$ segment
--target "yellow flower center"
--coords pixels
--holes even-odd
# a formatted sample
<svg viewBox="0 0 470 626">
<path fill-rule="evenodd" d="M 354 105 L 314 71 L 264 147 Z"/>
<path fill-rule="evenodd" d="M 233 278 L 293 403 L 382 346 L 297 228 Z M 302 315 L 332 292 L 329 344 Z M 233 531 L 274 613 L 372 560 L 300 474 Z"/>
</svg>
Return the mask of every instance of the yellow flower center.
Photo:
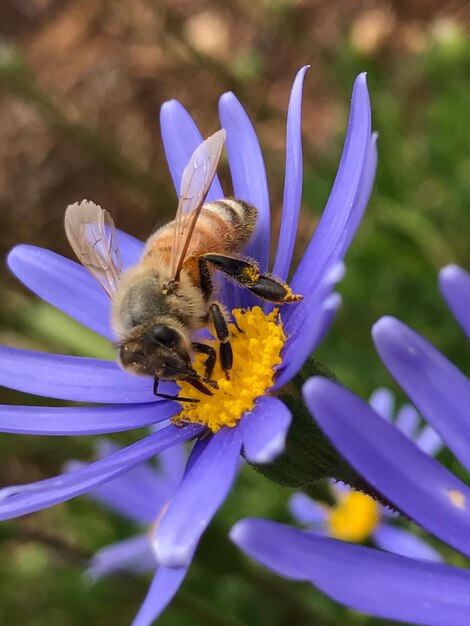
<svg viewBox="0 0 470 626">
<path fill-rule="evenodd" d="M 237 309 L 232 312 L 237 324 L 229 324 L 230 340 L 233 352 L 233 366 L 230 372 L 230 380 L 227 380 L 217 359 L 212 378 L 218 385 L 218 389 L 210 388 L 214 395 L 208 396 L 198 391 L 189 383 L 182 381 L 178 383 L 181 388 L 181 396 L 199 400 L 199 402 L 182 402 L 182 411 L 173 420 L 178 424 L 191 422 L 207 426 L 212 432 L 216 432 L 224 426 L 233 427 L 237 424 L 243 414 L 253 409 L 256 399 L 272 387 L 276 369 L 282 361 L 280 354 L 286 339 L 277 308 L 266 316 L 259 306 L 244 311 Z M 204 376 L 204 364 L 207 356 L 198 354 L 195 359 L 194 368 L 199 375 Z M 207 343 L 218 350 L 218 341 L 212 340 Z"/>
<path fill-rule="evenodd" d="M 328 521 L 329 531 L 331 536 L 339 539 L 358 543 L 363 541 L 369 537 L 379 523 L 380 515 L 379 504 L 370 497 L 359 492 L 352 491 L 346 495 L 342 496 L 340 500 L 336 506 L 331 508 Z"/>
</svg>

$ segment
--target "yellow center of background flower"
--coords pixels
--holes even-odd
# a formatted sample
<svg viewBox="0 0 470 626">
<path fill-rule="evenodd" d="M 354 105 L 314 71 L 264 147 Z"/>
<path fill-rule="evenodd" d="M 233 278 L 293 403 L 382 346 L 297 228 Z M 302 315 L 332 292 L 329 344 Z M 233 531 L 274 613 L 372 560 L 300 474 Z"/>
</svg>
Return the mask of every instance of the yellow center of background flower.
<svg viewBox="0 0 470 626">
<path fill-rule="evenodd" d="M 329 515 L 328 524 L 330 535 L 338 539 L 359 543 L 367 539 L 375 529 L 380 519 L 379 504 L 370 497 L 359 492 L 353 491 L 342 497 L 336 506 L 331 508 Z"/>
<path fill-rule="evenodd" d="M 218 383 L 218 389 L 210 388 L 214 395 L 208 396 L 198 391 L 187 382 L 179 381 L 181 389 L 180 396 L 199 400 L 199 402 L 182 402 L 182 411 L 173 419 L 178 424 L 191 422 L 207 426 L 212 432 L 216 432 L 224 426 L 234 427 L 238 422 L 244 413 L 253 409 L 257 397 L 264 395 L 273 384 L 276 370 L 282 360 L 280 355 L 285 342 L 285 336 L 277 308 L 266 316 L 259 306 L 243 311 L 237 308 L 232 312 L 238 326 L 230 324 L 230 341 L 233 352 L 233 366 L 230 372 L 230 380 L 227 380 L 220 366 L 218 357 L 211 379 Z M 204 376 L 204 366 L 207 356 L 199 354 L 195 357 L 194 368 L 199 375 Z M 217 340 L 206 341 L 218 352 L 219 344 Z"/>
</svg>

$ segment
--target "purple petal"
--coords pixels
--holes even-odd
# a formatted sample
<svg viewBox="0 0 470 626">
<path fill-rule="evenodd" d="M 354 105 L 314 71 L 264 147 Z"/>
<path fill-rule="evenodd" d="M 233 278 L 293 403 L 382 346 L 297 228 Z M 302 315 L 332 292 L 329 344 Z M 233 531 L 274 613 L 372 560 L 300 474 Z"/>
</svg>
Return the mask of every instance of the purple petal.
<svg viewBox="0 0 470 626">
<path fill-rule="evenodd" d="M 87 495 L 91 498 L 117 513 L 135 522 L 144 525 L 153 523 L 173 492 L 169 485 L 154 471 L 147 465 L 142 464 L 119 476 L 91 490 Z M 70 472 L 88 465 L 80 461 L 72 460 L 65 464 L 64 471 Z M 111 453 L 119 449 L 113 446 Z"/>
<path fill-rule="evenodd" d="M 289 509 L 295 520 L 301 524 L 308 526 L 320 526 L 325 522 L 327 515 L 326 508 L 315 501 L 304 493 L 298 492 L 293 495 L 289 500 Z"/>
<path fill-rule="evenodd" d="M 332 323 L 336 313 L 341 303 L 341 297 L 337 294 L 332 294 L 320 303 L 313 302 L 311 307 L 314 307 L 315 313 L 311 318 L 306 319 L 304 325 L 300 327 L 295 333 L 291 334 L 286 324 L 286 332 L 288 339 L 283 351 L 283 362 L 279 370 L 274 389 L 278 389 L 291 380 L 300 370 L 305 362 L 321 342 Z"/>
<path fill-rule="evenodd" d="M 227 150 L 235 197 L 251 203 L 258 209 L 258 219 L 257 226 L 245 251 L 248 256 L 254 258 L 258 261 L 263 272 L 267 271 L 269 262 L 270 244 L 270 210 L 269 195 L 264 162 L 259 143 L 253 127 L 243 107 L 232 92 L 228 92 L 219 99 L 219 113 L 222 126 L 227 132 Z"/>
<path fill-rule="evenodd" d="M 157 421 L 162 421 L 176 414 L 179 410 L 179 405 L 174 402 L 166 402 L 85 407 L 52 407 L 0 405 L 0 432 L 39 435 L 91 435 L 118 432 L 149 426 Z"/>
<path fill-rule="evenodd" d="M 151 550 L 149 537 L 146 535 L 139 535 L 129 539 L 109 545 L 97 551 L 91 560 L 88 568 L 86 574 L 93 582 L 103 577 L 116 573 L 129 572 L 139 573 L 156 568 L 156 560 Z"/>
<path fill-rule="evenodd" d="M 284 450 L 286 437 L 292 418 L 291 412 L 283 402 L 274 396 L 264 396 L 259 398 L 253 410 L 243 416 L 241 424 L 244 450 L 244 455 L 249 462 L 262 464 L 271 462 Z"/>
<path fill-rule="evenodd" d="M 110 325 L 110 300 L 95 280 L 82 266 L 51 251 L 38 247 L 26 245 L 19 245 L 12 249 L 7 258 L 8 265 L 13 274 L 27 287 L 42 299 L 96 332 L 111 339 L 115 338 Z"/>
<path fill-rule="evenodd" d="M 343 258 L 349 247 L 360 224 L 371 195 L 376 175 L 378 158 L 377 149 L 377 143 L 378 133 L 372 133 L 369 145 L 367 158 L 363 172 L 357 197 L 342 238 L 339 254 L 340 258 Z"/>
<path fill-rule="evenodd" d="M 400 510 L 435 535 L 466 554 L 470 554 L 470 489 L 432 458 L 422 452 L 394 426 L 379 418 L 372 408 L 349 391 L 326 379 L 318 377 L 309 380 L 304 386 L 304 397 L 308 407 L 321 427 L 347 461 L 376 489 L 385 496 Z"/>
<path fill-rule="evenodd" d="M 470 469 L 470 422 L 469 417 L 470 395 L 470 381 L 451 363 L 428 342 L 401 322 L 391 317 L 384 317 L 376 323 L 373 329 L 373 336 L 377 350 L 383 362 L 427 422 L 433 427 L 464 466 Z"/>
<path fill-rule="evenodd" d="M 416 431 L 420 420 L 419 415 L 414 407 L 406 403 L 398 412 L 395 421 L 395 426 L 405 435 L 409 438 L 413 440 L 415 439 Z"/>
<path fill-rule="evenodd" d="M 302 195 L 303 172 L 301 126 L 302 104 L 302 92 L 305 73 L 310 66 L 304 66 L 296 75 L 291 93 L 287 117 L 286 146 L 286 165 L 282 217 L 276 256 L 273 269 L 274 275 L 286 280 L 288 275 L 292 259 L 296 236 Z"/>
<path fill-rule="evenodd" d="M 331 265 L 324 273 L 319 283 L 307 293 L 304 292 L 304 297 L 301 303 L 281 306 L 281 314 L 285 325 L 286 333 L 289 337 L 302 331 L 303 327 L 320 313 L 322 305 L 327 298 L 331 296 L 336 285 L 345 276 L 345 267 L 342 260 Z"/>
<path fill-rule="evenodd" d="M 163 103 L 160 113 L 161 134 L 169 168 L 177 194 L 180 194 L 182 174 L 194 151 L 203 141 L 202 137 L 192 118 L 185 108 L 176 99 Z M 224 196 L 218 177 L 215 176 L 207 197 L 208 202 L 220 199 Z"/>
<path fill-rule="evenodd" d="M 189 568 L 187 567 L 172 569 L 160 566 L 155 575 L 145 599 L 138 612 L 131 626 L 150 626 L 169 604 L 181 585 Z"/>
<path fill-rule="evenodd" d="M 141 464 L 125 474 L 99 488 L 105 488 L 114 483 L 118 484 L 124 488 L 143 494 L 143 498 L 151 503 L 152 516 L 155 517 L 161 506 L 172 496 L 175 489 L 173 478 L 165 474 L 161 467 L 161 458 L 170 450 L 184 450 L 184 444 L 177 446 L 172 446 L 161 451 L 158 456 L 158 467 L 150 464 Z M 111 454 L 121 449 L 108 439 L 99 439 L 97 447 L 98 458 L 102 458 Z M 162 424 L 158 431 L 163 430 L 168 426 L 168 422 Z M 95 490 L 92 495 L 97 495 Z"/>
<path fill-rule="evenodd" d="M 158 458 L 160 472 L 165 479 L 175 490 L 183 478 L 187 457 L 187 452 L 184 446 L 174 446 L 163 451 Z"/>
<path fill-rule="evenodd" d="M 376 545 L 382 549 L 397 554 L 415 559 L 420 559 L 437 562 L 442 562 L 443 560 L 440 554 L 427 542 L 408 530 L 387 524 L 380 524 L 373 533 L 372 537 Z"/>
<path fill-rule="evenodd" d="M 269 521 L 256 519 L 246 519 L 237 523 L 232 530 L 231 538 L 239 547 L 266 567 L 287 578 L 310 582 L 335 600 L 355 609 L 377 616 L 427 626 L 467 626 L 470 612 L 470 572 L 455 567 L 412 559 L 349 543 L 326 538 Z"/>
<path fill-rule="evenodd" d="M 236 428 L 224 428 L 211 437 L 197 441 L 192 454 L 197 457 L 190 467 L 169 506 L 156 531 L 154 547 L 159 562 L 166 567 L 183 567 L 189 563 L 199 540 L 213 516 L 223 502 L 234 481 L 238 465 L 238 459 L 241 448 L 241 430 Z"/>
<path fill-rule="evenodd" d="M 8 519 L 36 511 L 70 499 L 94 488 L 128 471 L 139 464 L 147 460 L 167 447 L 178 444 L 200 433 L 204 429 L 194 425 L 189 425 L 183 428 L 178 428 L 172 425 L 143 439 L 105 458 L 73 471 L 51 478 L 24 485 L 6 487 L 0 490 L 0 520 Z"/>
<path fill-rule="evenodd" d="M 470 339 L 470 274 L 461 268 L 455 265 L 448 265 L 442 269 L 439 275 L 439 284 L 440 290 L 448 305 L 457 320 L 466 334 Z"/>
<path fill-rule="evenodd" d="M 308 293 L 315 287 L 334 256 L 338 254 L 346 239 L 345 232 L 352 213 L 357 207 L 359 199 L 364 203 L 365 190 L 362 194 L 361 183 L 366 184 L 371 176 L 364 173 L 368 166 L 373 171 L 373 148 L 371 151 L 370 107 L 365 74 L 360 74 L 354 84 L 348 130 L 341 160 L 336 178 L 328 201 L 319 224 L 292 280 L 292 287 L 295 293 Z M 352 220 L 352 226 L 357 224 Z"/>
<path fill-rule="evenodd" d="M 389 389 L 383 388 L 377 388 L 372 394 L 369 399 L 369 403 L 379 415 L 388 421 L 392 420 L 394 410 L 395 400 L 394 394 Z"/>
<path fill-rule="evenodd" d="M 415 440 L 415 444 L 424 452 L 430 456 L 435 457 L 440 451 L 444 447 L 444 443 L 442 440 L 433 428 L 429 426 L 425 426 Z"/>
<path fill-rule="evenodd" d="M 81 357 L 51 354 L 0 346 L 0 385 L 35 395 L 74 401 L 118 404 L 123 403 L 148 403 L 155 400 L 151 379 L 134 376 L 123 371 L 115 362 Z M 161 391 L 167 393 L 175 393 L 177 387 L 170 383 L 162 384 Z"/>
</svg>

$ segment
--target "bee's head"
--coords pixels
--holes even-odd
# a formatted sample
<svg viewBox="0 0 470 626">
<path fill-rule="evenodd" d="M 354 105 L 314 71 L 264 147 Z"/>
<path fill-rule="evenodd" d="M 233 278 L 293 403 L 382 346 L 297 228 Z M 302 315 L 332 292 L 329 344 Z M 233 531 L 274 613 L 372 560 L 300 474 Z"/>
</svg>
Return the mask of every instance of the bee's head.
<svg viewBox="0 0 470 626">
<path fill-rule="evenodd" d="M 191 360 L 184 335 L 177 329 L 165 324 L 156 324 L 138 335 L 121 343 L 119 350 L 119 359 L 123 368 L 129 372 L 142 375 L 157 376 L 165 380 L 179 380 L 186 374 L 192 371 Z"/>
</svg>

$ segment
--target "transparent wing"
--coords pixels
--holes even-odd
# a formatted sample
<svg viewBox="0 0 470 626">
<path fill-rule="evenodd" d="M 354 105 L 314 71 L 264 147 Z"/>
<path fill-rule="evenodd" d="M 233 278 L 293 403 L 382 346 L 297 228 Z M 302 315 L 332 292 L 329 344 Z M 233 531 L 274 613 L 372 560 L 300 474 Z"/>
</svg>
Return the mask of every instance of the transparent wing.
<svg viewBox="0 0 470 626">
<path fill-rule="evenodd" d="M 115 291 L 123 266 L 114 223 L 108 212 L 92 202 L 85 200 L 68 206 L 65 215 L 65 232 L 73 250 L 80 261 L 99 283 L 106 293 L 111 297 Z"/>
<path fill-rule="evenodd" d="M 188 164 L 183 172 L 179 203 L 175 220 L 170 265 L 172 278 L 177 280 L 186 255 L 190 240 L 197 220 L 215 174 L 225 142 L 226 133 L 223 128 L 211 136 L 198 146 L 192 155 Z"/>
</svg>

